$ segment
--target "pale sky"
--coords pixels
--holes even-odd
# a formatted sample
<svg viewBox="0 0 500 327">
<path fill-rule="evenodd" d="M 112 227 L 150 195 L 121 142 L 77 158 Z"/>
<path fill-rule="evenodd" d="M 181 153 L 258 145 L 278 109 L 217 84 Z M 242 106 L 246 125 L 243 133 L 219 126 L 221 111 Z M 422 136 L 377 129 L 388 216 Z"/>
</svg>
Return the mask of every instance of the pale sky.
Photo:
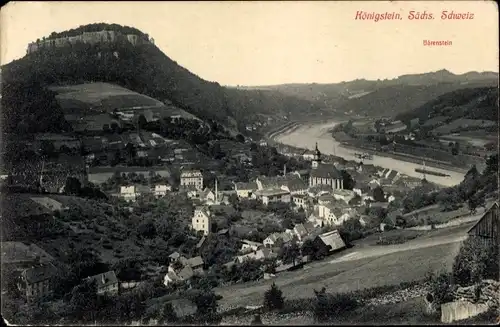
<svg viewBox="0 0 500 327">
<path fill-rule="evenodd" d="M 360 78 L 373 79 L 393 78 L 402 75 L 447 69 L 457 74 L 469 71 L 498 71 L 498 9 L 495 2 L 471 1 L 425 1 L 367 2 L 363 1 L 341 2 L 300 1 L 294 2 L 146 2 L 11 2 L 1 9 L 1 63 L 5 64 L 25 55 L 27 44 L 54 31 L 59 32 L 87 24 L 101 22 L 132 26 L 153 37 L 157 46 L 173 60 L 204 79 L 226 85 L 266 85 L 286 83 L 332 83 Z M 369 21 L 355 20 L 358 10 L 368 12 L 396 12 L 402 14 L 402 20 Z M 474 19 L 458 20 L 440 20 L 442 10 L 474 14 Z M 408 20 L 410 10 L 433 13 L 434 20 Z M 425 47 L 422 40 L 451 41 L 451 46 Z"/>
</svg>

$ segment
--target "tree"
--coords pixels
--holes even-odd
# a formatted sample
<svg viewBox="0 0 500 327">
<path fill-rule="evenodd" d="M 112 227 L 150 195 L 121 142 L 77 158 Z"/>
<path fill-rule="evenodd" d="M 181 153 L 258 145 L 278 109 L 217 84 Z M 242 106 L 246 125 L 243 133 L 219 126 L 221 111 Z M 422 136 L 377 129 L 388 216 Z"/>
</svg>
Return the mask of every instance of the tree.
<svg viewBox="0 0 500 327">
<path fill-rule="evenodd" d="M 280 259 L 282 259 L 284 263 L 291 263 L 295 266 L 297 258 L 300 256 L 300 249 L 296 242 L 291 242 L 291 243 L 281 248 L 280 255 L 279 254 Z"/>
<path fill-rule="evenodd" d="M 457 256 L 455 258 L 453 266 L 453 278 L 456 283 L 463 286 L 467 286 L 475 283 L 483 279 L 495 279 L 499 277 L 498 256 L 498 248 L 492 244 L 485 243 L 476 238 L 468 238 L 462 245 Z"/>
<path fill-rule="evenodd" d="M 386 201 L 385 196 L 383 189 L 379 186 L 377 186 L 373 191 L 373 197 L 376 202 L 384 202 Z"/>
<path fill-rule="evenodd" d="M 64 190 L 66 194 L 75 195 L 76 195 L 80 194 L 81 190 L 81 185 L 80 181 L 76 178 L 72 177 L 68 177 L 65 184 Z"/>
<path fill-rule="evenodd" d="M 353 189 L 356 183 L 350 174 L 345 170 L 341 170 L 342 179 L 343 181 L 343 185 L 344 189 L 351 190 Z"/>
<path fill-rule="evenodd" d="M 142 114 L 138 116 L 138 122 L 137 120 L 138 128 L 141 129 L 145 129 L 145 127 L 146 127 L 148 123 L 147 120 L 144 115 L 142 115 Z"/>
<path fill-rule="evenodd" d="M 282 291 L 278 288 L 274 282 L 273 283 L 270 289 L 265 292 L 264 299 L 264 307 L 269 310 L 271 310 L 282 309 L 284 305 L 284 297 L 283 299 Z"/>
<path fill-rule="evenodd" d="M 477 208 L 482 206 L 483 208 L 485 205 L 485 198 L 479 194 L 474 194 L 476 195 L 471 196 L 468 201 L 468 206 L 471 213 L 471 214 L 475 214 Z"/>
<path fill-rule="evenodd" d="M 260 314 L 256 314 L 258 315 L 255 315 L 251 323 L 251 325 L 263 325 L 263 322 L 262 322 Z"/>
<path fill-rule="evenodd" d="M 203 322 L 216 322 L 220 318 L 216 311 L 218 306 L 217 301 L 223 297 L 218 296 L 210 289 L 204 289 L 197 294 L 192 300 L 196 304 L 198 309 L 197 314 L 198 318 Z"/>
</svg>

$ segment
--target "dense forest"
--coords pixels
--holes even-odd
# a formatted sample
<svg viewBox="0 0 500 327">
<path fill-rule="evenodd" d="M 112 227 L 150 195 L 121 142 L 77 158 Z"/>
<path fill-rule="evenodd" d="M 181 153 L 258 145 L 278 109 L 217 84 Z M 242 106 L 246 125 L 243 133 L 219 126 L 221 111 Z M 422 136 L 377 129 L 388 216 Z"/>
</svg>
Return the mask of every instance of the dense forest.
<svg viewBox="0 0 500 327">
<path fill-rule="evenodd" d="M 414 118 L 419 118 L 422 124 L 428 119 L 440 116 L 446 116 L 452 118 L 465 118 L 498 121 L 498 88 L 494 87 L 479 87 L 477 88 L 472 88 L 456 90 L 442 95 L 413 110 L 398 115 L 397 118 L 403 121 L 408 121 Z"/>
<path fill-rule="evenodd" d="M 160 100 L 171 100 L 174 104 L 203 119 L 213 119 L 228 125 L 234 125 L 234 120 L 240 129 L 247 123 L 255 120 L 258 115 L 303 116 L 320 111 L 317 106 L 307 101 L 270 91 L 243 91 L 221 87 L 218 83 L 205 81 L 179 65 L 160 51 L 156 46 L 149 44 L 134 46 L 125 39 L 121 39 L 113 43 L 99 43 L 94 45 L 79 43 L 62 47 L 44 49 L 25 56 L 2 67 L 2 80 L 4 89 L 16 84 L 20 88 L 30 88 L 34 82 L 42 88 L 52 85 L 63 85 L 97 81 L 113 83 Z M 137 32 L 137 30 L 117 25 L 94 24 L 65 32 L 52 34 L 51 37 L 71 35 L 85 31 L 91 31 L 105 29 L 124 33 Z M 7 108 L 4 119 L 12 121 L 8 125 L 14 125 L 19 122 L 19 117 L 13 117 L 11 113 L 18 112 L 19 100 L 16 92 L 9 92 L 2 97 L 2 107 Z M 28 106 L 26 110 L 30 115 L 39 116 L 37 106 Z M 31 99 L 28 101 L 39 102 Z"/>
</svg>

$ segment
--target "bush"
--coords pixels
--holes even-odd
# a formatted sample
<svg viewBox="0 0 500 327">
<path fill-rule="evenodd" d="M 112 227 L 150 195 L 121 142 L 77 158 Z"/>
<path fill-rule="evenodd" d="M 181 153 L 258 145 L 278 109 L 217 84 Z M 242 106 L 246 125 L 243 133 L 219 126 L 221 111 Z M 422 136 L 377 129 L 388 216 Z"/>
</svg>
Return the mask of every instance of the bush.
<svg viewBox="0 0 500 327">
<path fill-rule="evenodd" d="M 466 286 L 474 284 L 483 279 L 494 279 L 498 278 L 499 271 L 498 262 L 498 248 L 493 245 L 486 244 L 475 238 L 468 238 L 463 244 L 458 254 L 455 258 L 453 266 L 453 278 L 456 283 L 462 286 Z"/>
<path fill-rule="evenodd" d="M 445 273 L 441 273 L 438 275 L 433 274 L 435 273 L 430 273 L 428 277 L 429 292 L 431 295 L 431 297 L 427 299 L 434 304 L 439 308 L 441 304 L 453 301 L 453 290 L 452 275 Z"/>
<path fill-rule="evenodd" d="M 324 288 L 320 291 L 314 290 L 316 296 L 316 300 L 313 311 L 314 316 L 317 322 L 325 322 L 343 313 L 356 309 L 360 304 L 351 294 L 330 294 L 326 293 L 326 289 Z"/>
<path fill-rule="evenodd" d="M 270 289 L 265 293 L 264 298 L 264 307 L 268 310 L 274 310 L 278 309 L 279 310 L 283 308 L 284 304 L 284 300 L 281 289 L 280 291 L 274 282 L 273 283 Z"/>
</svg>

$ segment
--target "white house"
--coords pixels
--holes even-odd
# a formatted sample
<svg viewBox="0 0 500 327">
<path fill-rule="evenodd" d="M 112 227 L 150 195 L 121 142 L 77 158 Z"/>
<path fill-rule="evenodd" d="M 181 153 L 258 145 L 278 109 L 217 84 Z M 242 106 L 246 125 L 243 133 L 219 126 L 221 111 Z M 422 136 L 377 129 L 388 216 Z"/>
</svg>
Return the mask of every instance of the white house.
<svg viewBox="0 0 500 327">
<path fill-rule="evenodd" d="M 253 251 L 256 251 L 264 246 L 262 243 L 250 241 L 248 240 L 242 240 L 242 245 L 240 251 L 240 252 L 245 253 Z"/>
<path fill-rule="evenodd" d="M 172 189 L 170 185 L 162 184 L 158 184 L 156 185 L 155 186 L 154 193 L 156 197 L 162 197 L 166 195 L 168 191 L 169 193 Z"/>
<path fill-rule="evenodd" d="M 292 198 L 293 202 L 297 208 L 306 208 L 308 202 L 307 199 L 308 199 L 307 196 L 303 195 L 293 195 Z"/>
<path fill-rule="evenodd" d="M 234 190 L 235 190 L 238 197 L 239 198 L 250 198 L 254 192 L 258 189 L 257 184 L 254 182 L 247 183 L 239 182 L 238 183 L 234 183 Z"/>
<path fill-rule="evenodd" d="M 256 198 L 261 200 L 264 205 L 268 205 L 270 203 L 275 202 L 290 203 L 291 201 L 291 196 L 289 192 L 279 189 L 271 189 L 269 190 L 259 190 L 255 192 L 255 194 Z"/>
<path fill-rule="evenodd" d="M 353 191 L 349 190 L 339 189 L 335 189 L 332 194 L 335 199 L 337 200 L 341 200 L 347 203 L 354 198 L 356 194 Z"/>
<path fill-rule="evenodd" d="M 196 231 L 203 231 L 204 235 L 208 235 L 211 231 L 211 227 L 212 219 L 211 213 L 207 207 L 197 207 L 195 210 L 194 215 L 192 218 L 192 229 Z"/>
<path fill-rule="evenodd" d="M 203 176 L 200 170 L 186 170 L 186 171 L 182 171 L 180 178 L 180 185 L 183 186 L 194 186 L 196 189 L 201 190 L 203 189 Z"/>
</svg>

